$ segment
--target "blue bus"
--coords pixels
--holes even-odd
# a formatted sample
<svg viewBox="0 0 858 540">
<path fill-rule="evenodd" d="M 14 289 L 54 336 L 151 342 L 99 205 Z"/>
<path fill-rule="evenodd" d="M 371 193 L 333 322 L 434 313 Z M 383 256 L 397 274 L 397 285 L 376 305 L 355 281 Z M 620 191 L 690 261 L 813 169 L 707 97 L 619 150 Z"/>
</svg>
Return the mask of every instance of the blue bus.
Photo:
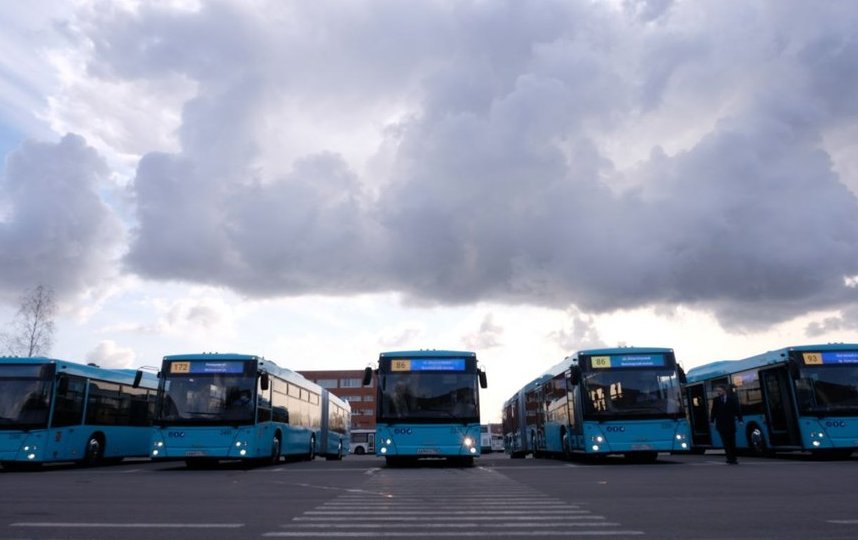
<svg viewBox="0 0 858 540">
<path fill-rule="evenodd" d="M 541 396 L 541 384 L 551 377 L 547 375 L 543 375 L 533 380 L 517 391 L 503 404 L 502 415 L 502 422 L 504 450 L 512 458 L 523 458 L 538 451 L 537 439 L 539 435 L 539 427 L 544 424 L 544 409 Z"/>
<path fill-rule="evenodd" d="M 742 408 L 744 428 L 740 425 L 736 437 L 737 448 L 748 450 L 756 455 L 763 456 L 778 451 L 809 451 L 821 456 L 848 457 L 858 446 L 858 344 L 798 345 L 775 350 L 740 360 L 717 361 L 689 370 L 685 392 L 692 428 L 692 444 L 696 452 L 723 447 L 717 431 L 710 425 L 709 416 L 715 387 L 723 384 L 735 392 Z"/>
<path fill-rule="evenodd" d="M 318 454 L 330 459 L 340 459 L 349 451 L 350 405 L 299 374 L 258 356 L 238 354 L 189 354 L 164 356 L 160 374 L 154 423 L 155 428 L 150 455 L 154 460 L 183 459 L 189 468 L 215 464 L 220 460 L 241 460 L 250 463 L 276 463 L 283 457 L 302 457 L 311 461 Z"/>
<path fill-rule="evenodd" d="M 659 452 L 684 452 L 690 450 L 690 428 L 683 408 L 681 383 L 685 375 L 677 364 L 673 349 L 622 347 L 579 351 L 554 368 L 540 386 L 545 412 L 544 426 L 537 430 L 536 443 L 542 445 L 534 455 L 575 456 L 621 454 L 628 459 L 643 462 L 657 461 Z"/>
<path fill-rule="evenodd" d="M 380 354 L 377 371 L 376 442 L 376 455 L 385 457 L 387 464 L 394 465 L 425 458 L 443 458 L 465 465 L 473 464 L 474 457 L 480 455 L 480 426 L 479 387 L 486 388 L 486 373 L 478 367 L 476 354 L 472 352 L 423 350 L 419 351 L 384 352 Z M 364 387 L 372 382 L 373 370 L 369 367 L 365 369 Z"/>
<path fill-rule="evenodd" d="M 126 457 L 147 457 L 157 381 L 152 374 L 141 374 L 138 379 L 134 370 L 104 369 L 93 364 L 84 365 L 63 360 L 41 357 L 2 357 L 0 361 L 0 461 L 5 469 L 33 467 L 48 462 L 72 461 L 93 466 L 104 461 L 119 461 Z"/>
</svg>

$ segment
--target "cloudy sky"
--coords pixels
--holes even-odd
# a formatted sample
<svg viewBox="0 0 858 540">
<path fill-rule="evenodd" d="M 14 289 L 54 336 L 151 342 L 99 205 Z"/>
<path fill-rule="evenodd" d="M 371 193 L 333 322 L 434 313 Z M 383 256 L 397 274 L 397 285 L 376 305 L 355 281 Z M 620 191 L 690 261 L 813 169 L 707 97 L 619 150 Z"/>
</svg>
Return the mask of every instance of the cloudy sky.
<svg viewBox="0 0 858 540">
<path fill-rule="evenodd" d="M 673 347 L 685 368 L 795 344 L 858 340 L 858 4 L 853 2 L 700 0 L 519 1 L 96 1 L 36 0 L 0 10 L 0 282 L 0 322 L 12 321 L 21 292 L 41 283 L 53 288 L 61 305 L 52 355 L 116 366 L 156 365 L 164 354 L 207 351 L 258 353 L 294 369 L 363 368 L 383 350 L 427 348 L 475 350 L 489 373 L 490 388 L 484 395 L 484 420 L 497 420 L 501 402 L 517 388 L 577 349 L 618 344 Z"/>
</svg>

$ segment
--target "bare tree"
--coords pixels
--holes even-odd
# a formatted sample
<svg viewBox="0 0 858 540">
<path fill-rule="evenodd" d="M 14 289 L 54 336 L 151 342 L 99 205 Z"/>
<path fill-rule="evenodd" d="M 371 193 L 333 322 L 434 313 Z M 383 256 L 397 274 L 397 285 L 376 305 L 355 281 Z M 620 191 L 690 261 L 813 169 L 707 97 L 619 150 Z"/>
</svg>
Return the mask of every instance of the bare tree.
<svg viewBox="0 0 858 540">
<path fill-rule="evenodd" d="M 13 355 L 30 357 L 48 354 L 52 346 L 54 337 L 54 317 L 56 313 L 56 305 L 52 289 L 40 284 L 33 289 L 26 292 L 20 299 L 20 306 L 15 319 L 11 324 L 12 332 L 3 336 L 8 352 Z"/>
</svg>

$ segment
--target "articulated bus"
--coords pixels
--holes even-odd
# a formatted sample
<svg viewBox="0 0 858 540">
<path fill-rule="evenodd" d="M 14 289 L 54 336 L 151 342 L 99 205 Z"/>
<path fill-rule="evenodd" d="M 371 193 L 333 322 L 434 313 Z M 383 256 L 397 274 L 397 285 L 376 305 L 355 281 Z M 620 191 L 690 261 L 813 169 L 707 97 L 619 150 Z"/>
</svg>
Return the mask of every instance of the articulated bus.
<svg viewBox="0 0 858 540">
<path fill-rule="evenodd" d="M 858 344 L 827 344 L 789 347 L 734 361 L 722 360 L 689 370 L 685 390 L 692 427 L 692 443 L 695 451 L 703 452 L 706 448 L 723 448 L 717 431 L 710 424 L 709 415 L 715 387 L 724 384 L 735 392 L 742 408 L 744 428 L 737 431 L 737 447 L 761 456 L 777 451 L 809 451 L 823 456 L 848 457 L 858 446 Z"/>
<path fill-rule="evenodd" d="M 6 469 L 34 467 L 46 462 L 73 461 L 91 465 L 106 461 L 119 461 L 125 457 L 148 457 L 152 414 L 154 408 L 157 379 L 149 373 L 136 378 L 135 370 L 107 369 L 44 357 L 2 357 L 0 361 L 0 461 Z"/>
<path fill-rule="evenodd" d="M 223 459 L 262 463 L 276 463 L 283 457 L 302 457 L 311 461 L 318 454 L 330 459 L 341 459 L 349 448 L 350 405 L 301 375 L 261 357 L 241 354 L 191 354 L 164 356 L 160 375 L 154 424 L 155 428 L 150 455 L 154 460 L 183 459 L 189 468 L 214 464 Z"/>
<path fill-rule="evenodd" d="M 541 384 L 550 377 L 543 374 L 527 384 L 519 390 L 503 404 L 502 415 L 502 425 L 504 445 L 504 451 L 514 458 L 523 458 L 530 454 L 534 454 L 536 450 L 537 427 L 543 423 L 542 413 L 544 409 L 541 402 Z"/>
<path fill-rule="evenodd" d="M 423 350 L 419 351 L 385 352 L 380 354 L 377 371 L 376 455 L 385 457 L 387 463 L 392 465 L 424 458 L 443 458 L 467 465 L 473 463 L 473 458 L 480 455 L 480 426 L 479 387 L 486 388 L 486 373 L 478 368 L 476 354 L 471 352 Z M 372 382 L 373 370 L 367 367 L 363 382 L 365 386 Z"/>
<path fill-rule="evenodd" d="M 646 462 L 656 460 L 659 452 L 682 452 L 690 449 L 690 432 L 681 397 L 681 380 L 685 377 L 676 362 L 673 350 L 666 348 L 623 348 L 582 350 L 554 368 L 550 378 L 540 385 L 545 411 L 545 423 L 542 429 L 537 428 L 535 456 L 552 455 L 558 456 L 622 454 L 628 459 Z"/>
</svg>

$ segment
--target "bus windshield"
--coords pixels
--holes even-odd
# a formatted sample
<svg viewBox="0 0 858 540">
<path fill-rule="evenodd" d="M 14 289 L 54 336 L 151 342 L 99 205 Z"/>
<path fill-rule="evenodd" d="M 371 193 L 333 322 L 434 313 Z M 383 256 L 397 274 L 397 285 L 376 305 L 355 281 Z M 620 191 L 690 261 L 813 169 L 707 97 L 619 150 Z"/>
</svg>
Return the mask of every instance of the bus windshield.
<svg viewBox="0 0 858 540">
<path fill-rule="evenodd" d="M 585 415 L 592 417 L 612 418 L 623 417 L 630 418 L 651 417 L 678 417 L 682 415 L 680 383 L 674 369 L 648 369 L 644 370 L 626 369 L 612 369 L 589 372 L 584 375 L 583 385 L 585 409 Z"/>
<path fill-rule="evenodd" d="M 796 392 L 801 414 L 818 415 L 841 414 L 858 414 L 858 365 L 843 365 L 841 366 L 805 366 L 800 369 L 800 376 L 796 383 Z"/>
<path fill-rule="evenodd" d="M 45 364 L 41 365 L 0 365 L 0 424 L 0 430 L 7 429 L 27 429 L 47 427 L 50 401 L 52 365 Z"/>
<path fill-rule="evenodd" d="M 381 374 L 379 417 L 379 421 L 400 421 L 407 420 L 435 422 L 449 422 L 451 419 L 458 422 L 479 422 L 477 377 L 475 373 L 411 372 Z"/>
<path fill-rule="evenodd" d="M 161 424 L 166 423 L 180 425 L 204 424 L 209 425 L 226 424 L 230 425 L 254 423 L 254 401 L 256 381 L 256 376 L 247 376 L 241 373 L 231 374 L 167 374 L 158 401 L 162 405 L 156 421 Z"/>
</svg>

